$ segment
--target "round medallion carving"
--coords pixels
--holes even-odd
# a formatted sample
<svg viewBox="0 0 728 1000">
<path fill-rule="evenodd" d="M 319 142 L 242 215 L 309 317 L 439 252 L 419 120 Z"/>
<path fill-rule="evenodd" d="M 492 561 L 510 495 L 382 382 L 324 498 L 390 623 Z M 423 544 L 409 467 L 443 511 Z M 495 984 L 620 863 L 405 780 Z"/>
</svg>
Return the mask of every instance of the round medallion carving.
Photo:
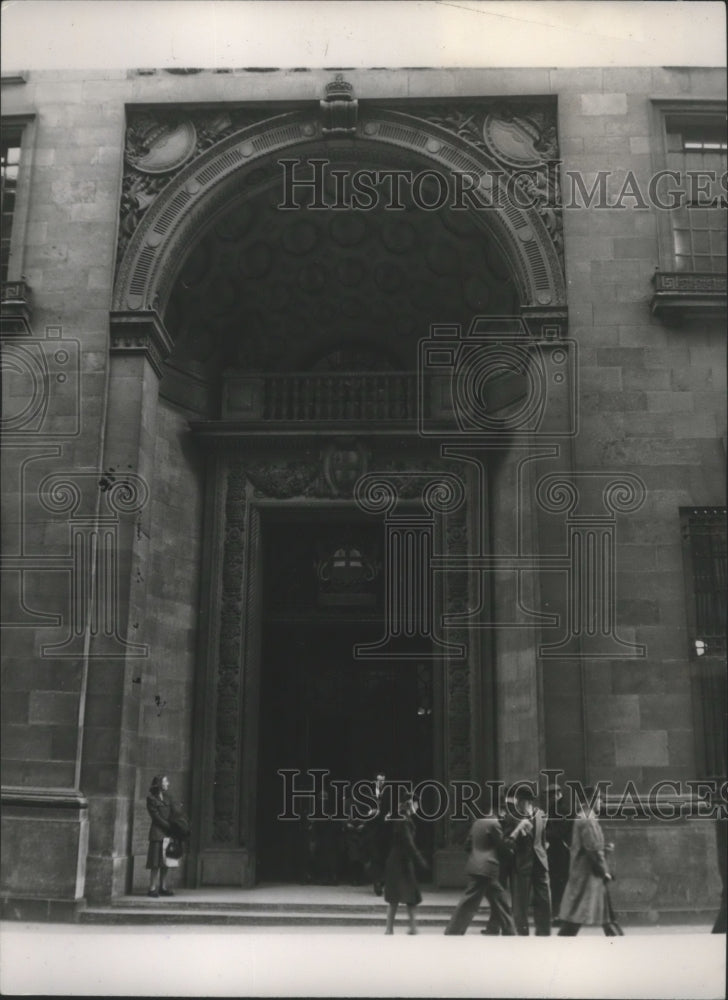
<svg viewBox="0 0 728 1000">
<path fill-rule="evenodd" d="M 336 272 L 339 282 L 346 286 L 356 286 L 362 281 L 365 271 L 363 263 L 356 258 L 343 258 L 338 264 Z"/>
<path fill-rule="evenodd" d="M 126 157 L 129 163 L 142 173 L 155 175 L 169 172 L 182 166 L 194 152 L 198 135 L 192 122 L 187 121 L 176 125 L 165 123 L 143 123 L 137 129 L 134 136 L 135 142 L 129 142 Z"/>
<path fill-rule="evenodd" d="M 487 114 L 483 126 L 483 139 L 489 150 L 507 164 L 518 167 L 536 166 L 543 162 L 543 157 L 535 145 L 540 140 L 540 130 L 537 124 L 526 116 L 522 117 L 514 116 L 507 120 L 499 115 Z"/>
<path fill-rule="evenodd" d="M 326 282 L 324 268 L 317 262 L 313 262 L 303 266 L 299 273 L 299 282 L 303 290 L 308 292 L 319 293 L 324 287 Z"/>
<path fill-rule="evenodd" d="M 308 220 L 300 220 L 284 228 L 281 241 L 285 251 L 295 255 L 303 255 L 311 251 L 316 245 L 318 241 L 318 232 L 316 226 Z"/>
<path fill-rule="evenodd" d="M 269 245 L 261 240 L 242 250 L 239 257 L 239 268 L 243 276 L 250 278 L 260 278 L 268 272 L 272 263 L 273 253 Z"/>
<path fill-rule="evenodd" d="M 360 214 L 347 213 L 335 215 L 330 223 L 329 231 L 335 242 L 341 246 L 348 247 L 358 244 L 366 237 L 368 230 L 367 224 Z"/>
<path fill-rule="evenodd" d="M 385 223 L 382 229 L 381 234 L 382 241 L 386 248 L 392 252 L 399 254 L 408 252 L 413 248 L 416 242 L 416 234 L 414 229 L 409 223 L 404 220 L 396 221 Z"/>
<path fill-rule="evenodd" d="M 238 241 L 244 236 L 251 226 L 254 220 L 254 207 L 252 202 L 245 202 L 226 214 L 216 226 L 215 231 L 219 238 L 224 241 Z"/>
<path fill-rule="evenodd" d="M 438 212 L 440 220 L 448 231 L 458 237 L 470 237 L 474 235 L 476 231 L 467 211 L 454 210 Z"/>
<path fill-rule="evenodd" d="M 359 300 L 351 296 L 347 296 L 340 300 L 340 306 L 341 312 L 345 317 L 353 319 L 356 318 L 362 314 L 363 310 Z"/>
<path fill-rule="evenodd" d="M 219 316 L 228 312 L 235 303 L 235 292 L 230 281 L 222 275 L 218 275 L 213 281 L 210 287 L 211 303 L 212 311 L 214 315 Z"/>
<path fill-rule="evenodd" d="M 453 244 L 448 241 L 434 244 L 427 248 L 426 258 L 428 265 L 433 272 L 438 275 L 452 275 L 458 272 L 460 265 L 459 254 L 457 249 Z"/>
<path fill-rule="evenodd" d="M 382 290 L 388 293 L 394 293 L 402 287 L 404 279 L 403 271 L 397 264 L 381 263 L 375 267 L 375 278 L 377 286 Z"/>
<path fill-rule="evenodd" d="M 284 311 L 288 307 L 291 297 L 291 293 L 289 287 L 284 283 L 280 281 L 275 281 L 267 287 L 266 304 L 267 308 L 276 313 Z"/>
<path fill-rule="evenodd" d="M 186 288 L 192 288 L 200 283 L 208 273 L 213 256 L 213 249 L 209 240 L 203 240 L 192 252 L 188 258 L 180 274 L 180 282 Z"/>
</svg>

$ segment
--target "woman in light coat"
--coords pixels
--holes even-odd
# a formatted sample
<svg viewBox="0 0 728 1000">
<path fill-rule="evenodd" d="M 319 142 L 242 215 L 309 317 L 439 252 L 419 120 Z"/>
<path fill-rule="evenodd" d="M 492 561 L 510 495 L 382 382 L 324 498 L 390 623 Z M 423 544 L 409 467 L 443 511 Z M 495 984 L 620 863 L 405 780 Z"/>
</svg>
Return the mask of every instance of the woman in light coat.
<svg viewBox="0 0 728 1000">
<path fill-rule="evenodd" d="M 604 837 L 597 818 L 600 806 L 600 795 L 594 796 L 594 789 L 585 787 L 584 791 L 590 801 L 594 797 L 592 807 L 581 806 L 574 822 L 571 845 L 569 878 L 562 899 L 559 916 L 562 925 L 558 936 L 575 936 L 582 925 L 602 925 L 608 937 L 614 934 L 608 909 L 606 884 L 613 879 L 607 869 Z"/>
</svg>

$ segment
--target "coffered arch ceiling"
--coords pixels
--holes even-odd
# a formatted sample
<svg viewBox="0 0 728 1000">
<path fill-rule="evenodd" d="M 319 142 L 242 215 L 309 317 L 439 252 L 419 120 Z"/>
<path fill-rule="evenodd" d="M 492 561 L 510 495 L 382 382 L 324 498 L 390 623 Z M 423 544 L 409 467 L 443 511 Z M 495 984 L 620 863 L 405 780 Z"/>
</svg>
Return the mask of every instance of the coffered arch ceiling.
<svg viewBox="0 0 728 1000">
<path fill-rule="evenodd" d="M 404 193 L 404 209 L 391 210 L 384 190 L 374 209 L 310 209 L 304 192 L 297 194 L 298 210 L 283 212 L 280 180 L 251 195 L 239 194 L 208 222 L 177 274 L 163 319 L 174 342 L 173 362 L 209 374 L 227 368 L 270 371 L 307 369 L 334 350 L 378 354 L 384 363 L 401 369 L 415 369 L 417 342 L 428 335 L 432 323 L 468 325 L 476 315 L 511 315 L 518 310 L 518 296 L 508 263 L 500 247 L 484 232 L 470 212 L 446 207 L 433 212 L 419 207 Z M 336 169 L 352 171 L 366 167 L 361 161 L 338 160 Z M 326 185 L 326 198 L 334 202 L 334 192 Z M 433 199 L 437 192 L 422 192 Z"/>
<path fill-rule="evenodd" d="M 175 127 L 162 144 L 155 126 L 129 141 L 121 217 L 120 259 L 114 288 L 113 315 L 144 317 L 150 309 L 163 316 L 162 348 L 174 345 L 169 362 L 208 378 L 225 368 L 292 370 L 314 364 L 332 350 L 366 345 L 388 364 L 414 368 L 415 347 L 435 323 L 468 325 L 477 314 L 546 316 L 564 309 L 565 288 L 560 255 L 559 215 L 542 200 L 550 167 L 540 167 L 531 208 L 504 194 L 519 165 L 534 163 L 555 149 L 538 111 L 518 119 L 511 111 L 435 114 L 426 119 L 373 105 L 338 134 L 328 134 L 313 109 L 307 108 L 242 125 L 186 121 Z M 355 208 L 308 209 L 302 197 L 296 211 L 281 211 L 283 159 L 307 165 L 319 157 L 339 170 L 429 170 L 449 179 L 466 174 L 485 192 L 498 195 L 495 208 L 451 208 L 429 211 L 406 200 L 404 209 L 389 209 L 383 197 L 370 212 Z M 168 153 L 168 141 L 180 133 L 189 161 L 161 165 L 153 157 Z M 490 134 L 499 122 L 497 141 Z"/>
</svg>

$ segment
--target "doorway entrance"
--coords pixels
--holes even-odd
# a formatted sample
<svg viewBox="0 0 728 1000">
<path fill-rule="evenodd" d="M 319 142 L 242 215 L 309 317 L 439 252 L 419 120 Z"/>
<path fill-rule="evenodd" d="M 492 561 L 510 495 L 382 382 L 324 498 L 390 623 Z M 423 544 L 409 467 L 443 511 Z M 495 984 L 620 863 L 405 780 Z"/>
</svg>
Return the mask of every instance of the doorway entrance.
<svg viewBox="0 0 728 1000">
<path fill-rule="evenodd" d="M 297 770 L 296 788 L 313 788 L 313 779 L 305 773 L 317 768 L 328 771 L 327 781 L 373 780 L 377 773 L 418 783 L 432 774 L 433 741 L 432 664 L 424 659 L 389 661 L 358 656 L 354 647 L 375 643 L 384 635 L 381 526 L 333 513 L 324 518 L 269 522 L 264 533 L 264 624 L 262 632 L 256 865 L 258 881 L 346 881 L 350 876 L 345 860 L 344 825 L 340 820 L 316 826 L 316 840 L 326 856 L 312 860 L 306 821 L 278 820 L 283 811 L 285 782 L 280 770 Z M 418 842 L 427 851 L 429 836 L 426 830 Z M 327 802 L 327 812 L 335 812 L 333 795 Z"/>
</svg>

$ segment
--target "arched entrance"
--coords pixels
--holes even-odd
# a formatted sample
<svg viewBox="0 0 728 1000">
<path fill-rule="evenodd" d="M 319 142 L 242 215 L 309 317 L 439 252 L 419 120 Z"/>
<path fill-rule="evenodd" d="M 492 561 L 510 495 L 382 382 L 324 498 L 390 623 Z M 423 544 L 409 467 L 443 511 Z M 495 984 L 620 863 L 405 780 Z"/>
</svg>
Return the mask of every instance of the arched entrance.
<svg viewBox="0 0 728 1000">
<path fill-rule="evenodd" d="M 482 213 L 447 205 L 427 211 L 404 193 L 401 208 L 392 209 L 382 195 L 367 212 L 350 207 L 313 209 L 303 187 L 296 210 L 284 210 L 280 158 L 296 159 L 297 181 L 308 181 L 307 164 L 326 159 L 325 191 L 336 201 L 336 176 L 359 171 L 488 171 L 488 159 L 444 128 L 392 110 L 362 114 L 354 135 L 320 137 L 320 126 L 308 112 L 293 112 L 226 138 L 180 171 L 151 205 L 129 243 L 118 274 L 112 330 L 146 328 L 150 345 L 165 355 L 160 393 L 198 415 L 192 427 L 207 458 L 203 545 L 205 553 L 193 722 L 193 813 L 196 819 L 194 881 L 204 884 L 253 884 L 260 841 L 268 827 L 260 818 L 260 804 L 272 804 L 274 786 L 260 768 L 280 762 L 261 731 L 275 724 L 276 700 L 269 690 L 273 667 L 291 657 L 294 645 L 279 649 L 284 621 L 273 612 L 267 579 L 276 567 L 275 533 L 324 535 L 323 527 L 339 523 L 343 541 L 318 560 L 362 550 L 344 539 L 366 521 L 351 492 L 355 481 L 369 469 L 397 476 L 403 516 L 417 522 L 443 551 L 465 553 L 482 511 L 467 503 L 451 512 L 422 510 L 426 487 L 452 474 L 473 486 L 473 470 L 440 454 L 439 444 L 418 432 L 418 346 L 435 324 L 466 329 L 475 313 L 548 320 L 563 304 L 563 282 L 554 247 L 538 211 L 511 206 Z M 495 762 L 486 716 L 495 712 L 486 646 L 473 643 L 464 657 L 451 656 L 445 636 L 435 636 L 435 648 L 420 650 L 429 682 L 431 725 L 428 748 L 404 767 L 427 769 L 437 780 L 492 776 Z M 382 614 L 338 616 L 317 606 L 319 637 L 308 641 L 308 650 L 331 643 L 321 659 L 331 666 L 353 642 L 373 645 L 381 634 Z M 432 586 L 432 609 L 454 613 L 470 605 L 469 582 L 463 573 Z M 398 711 L 419 710 L 416 670 L 413 683 L 387 704 L 382 720 L 391 728 Z M 321 762 L 310 740 L 291 749 L 291 768 Z M 331 688 L 320 662 L 304 671 L 304 701 L 319 669 L 327 691 Z M 327 753 L 342 756 L 344 743 L 330 734 Z M 445 823 L 436 835 L 435 848 L 446 846 L 451 835 Z M 352 680 L 341 698 L 363 697 Z M 112 347 L 120 353 L 132 346 L 117 335 Z M 369 767 L 360 751 L 351 771 Z M 289 699 L 284 711 L 294 717 L 297 703 Z M 296 566 L 311 571 L 308 553 Z"/>
</svg>

